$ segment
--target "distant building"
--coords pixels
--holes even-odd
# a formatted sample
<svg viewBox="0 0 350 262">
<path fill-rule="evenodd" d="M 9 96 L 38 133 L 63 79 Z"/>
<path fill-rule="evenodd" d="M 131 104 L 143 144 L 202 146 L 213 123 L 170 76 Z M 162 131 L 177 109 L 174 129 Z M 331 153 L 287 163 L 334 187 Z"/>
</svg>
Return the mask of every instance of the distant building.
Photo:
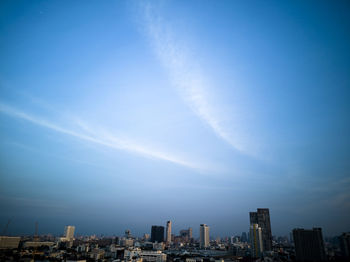
<svg viewBox="0 0 350 262">
<path fill-rule="evenodd" d="M 66 240 L 67 241 L 73 241 L 74 238 L 75 226 L 65 226 L 64 233 L 64 237 Z"/>
<path fill-rule="evenodd" d="M 231 236 L 230 241 L 231 245 L 232 244 L 241 242 L 241 240 L 239 236 Z"/>
<path fill-rule="evenodd" d="M 208 226 L 205 224 L 201 224 L 200 227 L 200 246 L 201 248 L 205 248 L 209 247 L 209 226 Z"/>
<path fill-rule="evenodd" d="M 259 208 L 258 207 L 257 212 L 250 212 L 250 224 L 258 224 L 262 231 L 262 235 L 263 247 L 264 251 L 271 251 L 272 249 L 272 236 L 270 218 L 269 209 L 267 208 Z"/>
<path fill-rule="evenodd" d="M 98 260 L 103 259 L 105 254 L 105 251 L 102 249 L 96 248 L 92 250 L 90 254 L 90 258 L 91 258 L 97 261 Z"/>
<path fill-rule="evenodd" d="M 242 232 L 241 238 L 241 242 L 247 242 L 248 241 L 246 232 Z"/>
<path fill-rule="evenodd" d="M 146 234 L 146 232 L 143 236 L 144 241 L 148 241 L 150 238 L 150 234 Z"/>
<path fill-rule="evenodd" d="M 250 238 L 252 254 L 252 257 L 260 257 L 263 251 L 264 251 L 263 242 L 262 230 L 261 227 L 260 228 L 258 224 L 251 224 L 250 227 Z"/>
<path fill-rule="evenodd" d="M 131 249 L 126 249 L 124 252 L 124 257 L 125 261 L 130 261 L 136 258 L 141 257 L 141 249 L 139 248 L 135 248 Z"/>
<path fill-rule="evenodd" d="M 130 238 L 131 237 L 131 233 L 129 229 L 126 229 L 125 232 L 125 238 Z"/>
<path fill-rule="evenodd" d="M 166 241 L 167 243 L 171 243 L 171 237 L 172 225 L 171 221 L 167 221 L 166 230 Z"/>
<path fill-rule="evenodd" d="M 164 242 L 164 227 L 162 226 L 157 226 L 153 225 L 151 229 L 151 242 Z"/>
<path fill-rule="evenodd" d="M 49 246 L 48 247 L 55 245 L 55 242 L 51 242 L 47 241 L 43 242 L 35 241 L 29 241 L 25 242 L 23 246 L 26 248 L 35 247 Z"/>
<path fill-rule="evenodd" d="M 346 233 L 344 233 L 339 237 L 339 241 L 342 255 L 344 258 L 350 258 L 350 232 Z"/>
<path fill-rule="evenodd" d="M 19 245 L 20 239 L 21 239 L 20 237 L 16 237 L 0 236 L 0 249 L 17 249 Z"/>
<path fill-rule="evenodd" d="M 167 255 L 165 254 L 160 251 L 142 251 L 141 254 L 142 261 L 149 262 L 166 262 L 167 260 Z"/>
<path fill-rule="evenodd" d="M 153 250 L 160 250 L 160 251 L 164 250 L 165 245 L 164 244 L 163 242 L 156 242 L 151 246 L 153 246 Z"/>
<path fill-rule="evenodd" d="M 199 257 L 193 257 L 195 258 L 192 257 L 190 258 L 186 258 L 185 262 L 203 262 L 203 259 Z"/>
<path fill-rule="evenodd" d="M 192 228 L 190 228 L 186 229 L 180 230 L 180 235 L 183 241 L 190 241 L 192 238 Z"/>
<path fill-rule="evenodd" d="M 126 247 L 130 247 L 134 245 L 134 240 L 130 238 L 122 238 L 120 241 L 120 245 Z"/>
<path fill-rule="evenodd" d="M 308 261 L 312 262 L 321 261 L 326 261 L 326 257 L 323 238 L 322 236 L 322 232 L 321 228 L 313 228 L 312 230 L 300 229 L 293 229 L 293 236 L 295 248 L 296 256 L 296 261 Z"/>
</svg>

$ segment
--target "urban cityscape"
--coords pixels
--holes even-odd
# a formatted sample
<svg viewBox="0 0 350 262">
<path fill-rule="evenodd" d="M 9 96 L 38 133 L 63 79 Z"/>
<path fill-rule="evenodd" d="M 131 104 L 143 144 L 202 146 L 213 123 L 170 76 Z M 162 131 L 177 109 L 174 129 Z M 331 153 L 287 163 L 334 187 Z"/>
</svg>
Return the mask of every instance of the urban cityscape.
<svg viewBox="0 0 350 262">
<path fill-rule="evenodd" d="M 0 261 L 44 262 L 350 262 L 350 0 L 0 0 Z"/>
<path fill-rule="evenodd" d="M 167 221 L 165 227 L 161 225 L 152 225 L 150 233 L 145 233 L 142 237 L 133 235 L 130 230 L 126 228 L 124 236 L 75 236 L 75 226 L 71 225 L 64 226 L 64 233 L 62 237 L 56 237 L 52 235 L 37 235 L 37 225 L 35 236 L 0 236 L 0 243 L 1 261 L 100 261 L 127 262 L 223 262 L 258 261 L 309 261 L 313 262 L 322 261 L 350 261 L 350 232 L 346 232 L 337 237 L 329 238 L 324 238 L 321 228 L 304 229 L 300 228 L 293 229 L 290 236 L 278 237 L 272 235 L 270 219 L 270 213 L 268 208 L 258 208 L 256 212 L 249 212 L 250 222 L 249 231 L 237 236 L 210 238 L 210 226 L 203 224 L 199 224 L 199 237 L 193 237 L 192 228 L 182 229 L 177 235 L 172 230 L 172 221 Z"/>
</svg>

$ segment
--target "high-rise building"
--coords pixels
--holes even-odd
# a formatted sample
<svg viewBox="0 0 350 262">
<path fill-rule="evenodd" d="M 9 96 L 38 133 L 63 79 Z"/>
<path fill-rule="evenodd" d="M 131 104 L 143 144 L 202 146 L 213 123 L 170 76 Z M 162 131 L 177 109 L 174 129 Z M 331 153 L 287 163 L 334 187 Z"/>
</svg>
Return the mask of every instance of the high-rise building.
<svg viewBox="0 0 350 262">
<path fill-rule="evenodd" d="M 350 232 L 346 233 L 344 233 L 339 237 L 339 241 L 342 255 L 344 258 L 350 258 Z"/>
<path fill-rule="evenodd" d="M 74 238 L 75 226 L 65 226 L 64 233 L 64 237 L 66 240 L 67 241 L 72 241 Z"/>
<path fill-rule="evenodd" d="M 145 233 L 143 237 L 144 241 L 148 241 L 150 239 L 150 235 Z"/>
<path fill-rule="evenodd" d="M 164 242 L 164 227 L 162 226 L 157 226 L 153 225 L 151 229 L 151 242 L 156 242 L 161 243 L 159 242 Z"/>
<path fill-rule="evenodd" d="M 242 232 L 241 238 L 241 242 L 245 243 L 246 242 L 248 241 L 246 232 Z"/>
<path fill-rule="evenodd" d="M 208 226 L 205 224 L 201 224 L 200 227 L 200 246 L 201 248 L 205 248 L 209 247 L 209 226 Z"/>
<path fill-rule="evenodd" d="M 252 257 L 260 257 L 263 251 L 264 251 L 263 242 L 262 230 L 260 226 L 259 228 L 259 225 L 254 223 L 250 225 L 250 238 L 252 253 Z"/>
<path fill-rule="evenodd" d="M 166 241 L 167 243 L 171 243 L 171 237 L 172 225 L 171 221 L 167 221 L 166 228 Z"/>
<path fill-rule="evenodd" d="M 264 251 L 271 251 L 272 249 L 272 236 L 270 218 L 269 209 L 267 208 L 259 208 L 258 207 L 257 212 L 250 212 L 250 224 L 258 224 L 262 231 L 262 235 L 263 247 Z"/>
<path fill-rule="evenodd" d="M 131 233 L 129 229 L 126 229 L 125 232 L 125 238 L 131 238 Z"/>
<path fill-rule="evenodd" d="M 182 239 L 182 241 L 191 241 L 192 237 L 192 228 L 190 228 L 186 229 L 180 230 L 180 235 Z"/>
<path fill-rule="evenodd" d="M 326 257 L 323 238 L 322 236 L 322 232 L 321 228 L 313 228 L 312 230 L 298 229 L 293 229 L 293 236 L 295 248 L 296 256 L 296 261 L 308 261 L 312 262 L 321 261 L 326 261 Z"/>
<path fill-rule="evenodd" d="M 192 236 L 192 228 L 190 228 L 192 227 L 188 228 L 188 235 L 189 239 L 190 239 L 194 238 Z"/>
</svg>

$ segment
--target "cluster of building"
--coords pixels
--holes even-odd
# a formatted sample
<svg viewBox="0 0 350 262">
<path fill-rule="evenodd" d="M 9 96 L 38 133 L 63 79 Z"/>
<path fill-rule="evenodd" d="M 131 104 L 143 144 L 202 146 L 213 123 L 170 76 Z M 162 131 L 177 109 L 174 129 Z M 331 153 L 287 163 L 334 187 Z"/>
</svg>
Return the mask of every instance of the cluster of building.
<svg viewBox="0 0 350 262">
<path fill-rule="evenodd" d="M 350 233 L 345 233 L 338 237 L 324 241 L 321 228 L 305 229 L 293 229 L 291 238 L 285 237 L 274 238 L 272 235 L 269 208 L 260 208 L 255 212 L 249 212 L 250 222 L 249 233 L 244 232 L 239 236 L 212 239 L 210 237 L 209 226 L 205 224 L 199 224 L 199 238 L 194 239 L 191 228 L 180 230 L 179 235 L 172 234 L 172 221 L 167 221 L 166 226 L 152 225 L 150 234 L 145 234 L 141 237 L 134 237 L 129 230 L 125 230 L 124 236 L 118 237 L 99 237 L 93 236 L 75 237 L 75 226 L 66 226 L 62 237 L 45 236 L 23 237 L 16 237 L 0 236 L 0 261 L 25 261 L 32 259 L 51 261 L 102 261 L 125 262 L 220 262 L 247 261 L 330 261 L 350 261 Z"/>
</svg>

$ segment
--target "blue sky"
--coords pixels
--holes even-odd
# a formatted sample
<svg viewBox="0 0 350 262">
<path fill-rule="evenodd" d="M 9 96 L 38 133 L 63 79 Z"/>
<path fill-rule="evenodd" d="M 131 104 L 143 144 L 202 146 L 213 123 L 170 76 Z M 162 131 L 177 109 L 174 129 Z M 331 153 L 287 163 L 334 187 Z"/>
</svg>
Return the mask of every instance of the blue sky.
<svg viewBox="0 0 350 262">
<path fill-rule="evenodd" d="M 0 187 L 1 226 L 10 218 L 9 234 L 33 233 L 35 220 L 39 222 L 39 232 L 60 234 L 66 224 L 74 224 L 78 234 L 122 234 L 127 227 L 136 235 L 148 234 L 152 224 L 164 225 L 167 220 L 172 220 L 175 231 L 192 226 L 196 235 L 200 222 L 211 226 L 211 236 L 239 234 L 249 228 L 248 212 L 260 207 L 270 207 L 273 234 L 286 236 L 293 227 L 322 227 L 326 234 L 334 235 L 349 230 L 350 212 L 350 138 L 349 102 L 350 74 L 350 30 L 349 5 L 346 1 L 248 1 L 2 1 L 0 11 Z"/>
</svg>

